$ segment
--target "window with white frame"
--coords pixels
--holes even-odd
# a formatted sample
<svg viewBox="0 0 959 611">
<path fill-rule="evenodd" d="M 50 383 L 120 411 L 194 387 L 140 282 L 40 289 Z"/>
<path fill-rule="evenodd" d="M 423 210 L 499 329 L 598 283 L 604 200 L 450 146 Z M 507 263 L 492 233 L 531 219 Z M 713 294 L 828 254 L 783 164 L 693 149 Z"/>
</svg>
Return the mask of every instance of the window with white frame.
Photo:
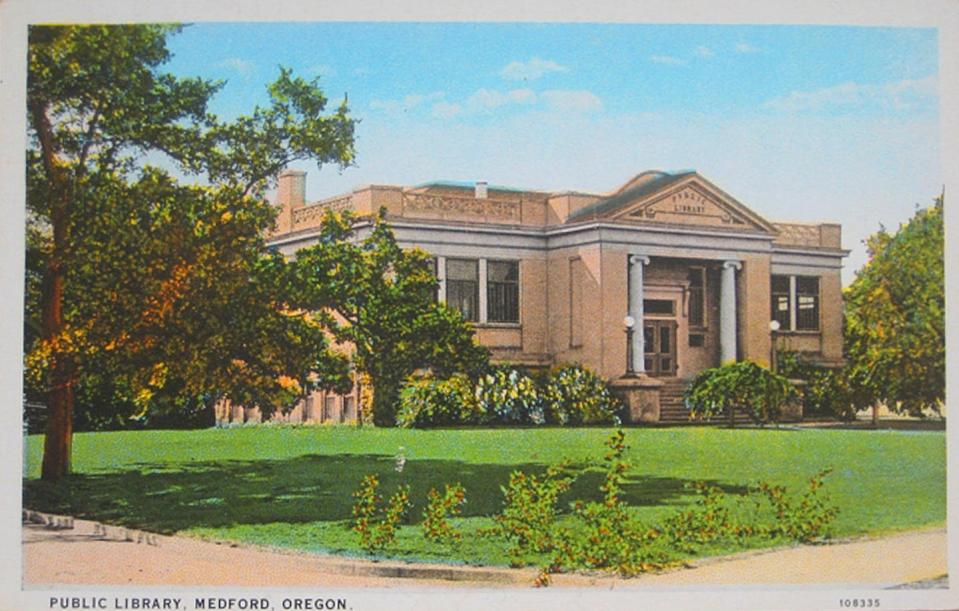
<svg viewBox="0 0 959 611">
<path fill-rule="evenodd" d="M 479 323 L 516 324 L 520 323 L 519 261 L 438 257 L 434 258 L 438 283 L 437 298 L 462 314 L 465 320 Z"/>
<path fill-rule="evenodd" d="M 487 321 L 498 323 L 519 323 L 519 266 L 517 261 L 496 261 L 490 260 L 487 264 Z"/>
<path fill-rule="evenodd" d="M 818 331 L 820 327 L 820 279 L 816 276 L 774 275 L 771 279 L 771 319 L 779 322 L 781 331 Z"/>
<path fill-rule="evenodd" d="M 479 270 L 478 261 L 474 259 L 461 259 L 447 258 L 446 263 L 446 275 L 445 279 L 446 291 L 446 301 L 449 306 L 459 311 L 465 320 L 475 322 L 479 321 Z"/>
</svg>

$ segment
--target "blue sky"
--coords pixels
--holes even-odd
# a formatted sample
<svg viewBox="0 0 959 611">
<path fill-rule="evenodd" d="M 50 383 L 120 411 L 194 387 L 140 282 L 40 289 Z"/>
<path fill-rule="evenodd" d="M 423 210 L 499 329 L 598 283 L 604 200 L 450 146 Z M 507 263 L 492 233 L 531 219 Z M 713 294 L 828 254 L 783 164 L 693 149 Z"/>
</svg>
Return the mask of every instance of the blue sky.
<svg viewBox="0 0 959 611">
<path fill-rule="evenodd" d="M 838 221 L 844 225 L 844 246 L 852 250 L 844 280 L 866 260 L 861 241 L 881 224 L 894 228 L 941 191 L 937 32 L 933 29 L 844 27 L 597 24 L 388 23 L 295 23 L 193 24 L 169 41 L 175 57 L 166 68 L 175 73 L 227 80 L 211 110 L 227 118 L 266 102 L 265 87 L 282 64 L 305 76 L 317 76 L 334 105 L 347 93 L 353 115 L 358 118 L 356 166 L 342 171 L 308 165 L 308 198 L 317 199 L 369 183 L 414 184 L 436 179 L 473 180 L 531 188 L 608 192 L 642 170 L 693 168 L 769 220 Z"/>
</svg>

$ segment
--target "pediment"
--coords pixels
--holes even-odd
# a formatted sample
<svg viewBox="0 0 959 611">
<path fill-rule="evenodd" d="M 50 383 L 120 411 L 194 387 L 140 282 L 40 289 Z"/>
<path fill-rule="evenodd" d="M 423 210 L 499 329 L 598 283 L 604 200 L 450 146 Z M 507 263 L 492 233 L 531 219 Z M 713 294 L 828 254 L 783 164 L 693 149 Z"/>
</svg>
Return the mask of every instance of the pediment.
<svg viewBox="0 0 959 611">
<path fill-rule="evenodd" d="M 775 233 L 775 228 L 767 221 L 698 175 L 694 174 L 676 184 L 671 184 L 662 189 L 646 193 L 618 208 L 609 218 L 616 220 L 651 222 L 675 225 L 687 225 L 707 228 L 726 229 Z"/>
</svg>

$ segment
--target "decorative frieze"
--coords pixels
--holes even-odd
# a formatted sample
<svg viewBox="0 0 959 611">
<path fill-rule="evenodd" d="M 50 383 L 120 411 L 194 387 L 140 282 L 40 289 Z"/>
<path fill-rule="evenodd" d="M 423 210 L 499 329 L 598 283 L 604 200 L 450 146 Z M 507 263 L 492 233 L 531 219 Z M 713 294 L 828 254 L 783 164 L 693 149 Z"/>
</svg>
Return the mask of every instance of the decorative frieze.
<svg viewBox="0 0 959 611">
<path fill-rule="evenodd" d="M 292 224 L 294 230 L 299 229 L 317 226 L 321 223 L 323 215 L 329 210 L 340 211 L 352 208 L 352 195 L 349 194 L 318 201 L 292 211 Z"/>
<path fill-rule="evenodd" d="M 821 232 L 819 224 L 808 224 L 776 223 L 775 227 L 779 231 L 779 235 L 775 239 L 775 243 L 798 246 L 808 246 L 817 247 L 822 246 L 821 239 Z"/>
<path fill-rule="evenodd" d="M 433 218 L 440 218 L 453 220 L 460 218 L 493 222 L 511 222 L 520 223 L 522 216 L 521 202 L 517 200 L 484 199 L 423 193 L 403 193 L 403 215 L 413 217 L 417 216 Z"/>
</svg>

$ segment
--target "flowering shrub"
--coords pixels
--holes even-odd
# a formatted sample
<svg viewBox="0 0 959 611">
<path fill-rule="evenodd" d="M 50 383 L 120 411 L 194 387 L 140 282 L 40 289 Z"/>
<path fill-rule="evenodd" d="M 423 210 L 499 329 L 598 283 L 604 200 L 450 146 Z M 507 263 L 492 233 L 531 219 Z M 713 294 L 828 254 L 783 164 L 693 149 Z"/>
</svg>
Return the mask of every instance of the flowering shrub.
<svg viewBox="0 0 959 611">
<path fill-rule="evenodd" d="M 542 424 L 546 422 L 542 397 L 533 379 L 515 369 L 496 368 L 491 372 L 481 377 L 476 388 L 476 399 L 480 409 L 489 421 L 506 424 Z"/>
<path fill-rule="evenodd" d="M 418 428 L 459 424 L 478 423 L 482 421 L 483 411 L 476 399 L 472 383 L 467 376 L 456 374 L 447 379 L 439 379 L 429 376 L 409 380 L 400 392 L 400 405 L 396 417 L 398 426 L 408 428 L 414 427 Z"/>
<path fill-rule="evenodd" d="M 386 508 L 381 508 L 382 497 L 378 493 L 379 479 L 374 475 L 366 475 L 352 497 L 357 499 L 352 508 L 354 520 L 353 530 L 359 535 L 361 545 L 369 554 L 382 549 L 394 541 L 397 526 L 405 516 L 410 507 L 408 485 L 400 486 L 388 501 Z"/>
<path fill-rule="evenodd" d="M 563 474 L 566 464 L 552 465 L 543 476 L 517 471 L 511 473 L 508 485 L 501 488 L 504 495 L 504 506 L 502 512 L 494 517 L 497 526 L 489 532 L 503 536 L 509 545 L 507 553 L 512 566 L 524 566 L 529 555 L 536 552 L 549 552 L 553 550 L 555 539 L 554 529 L 559 495 L 568 490 L 573 478 Z"/>
<path fill-rule="evenodd" d="M 756 420 L 767 421 L 777 421 L 785 404 L 796 396 L 796 390 L 786 378 L 759 365 L 750 361 L 741 361 L 701 371 L 694 379 L 686 393 L 684 399 L 693 416 L 707 418 L 726 411 L 733 423 L 734 408 L 745 408 Z"/>
<path fill-rule="evenodd" d="M 466 502 L 464 489 L 461 484 L 457 483 L 452 485 L 447 484 L 442 495 L 433 487 L 428 492 L 428 502 L 423 514 L 423 528 L 425 539 L 432 541 L 450 544 L 458 542 L 461 538 L 460 533 L 453 529 L 448 520 L 448 516 L 459 515 L 461 508 Z"/>
<path fill-rule="evenodd" d="M 611 394 L 605 382 L 596 374 L 580 365 L 567 365 L 551 372 L 543 385 L 542 394 L 546 408 L 546 417 L 549 422 L 562 425 L 599 424 L 619 424 L 619 419 L 616 413 L 620 407 L 619 403 Z"/>
<path fill-rule="evenodd" d="M 790 498 L 784 486 L 773 486 L 765 482 L 759 483 L 755 490 L 765 497 L 772 506 L 776 518 L 771 524 L 762 526 L 761 530 L 772 536 L 782 536 L 798 542 L 807 543 L 825 536 L 832 522 L 838 513 L 838 507 L 828 504 L 828 499 L 820 495 L 824 479 L 832 470 L 825 468 L 809 479 L 809 489 L 798 499 Z"/>
</svg>

